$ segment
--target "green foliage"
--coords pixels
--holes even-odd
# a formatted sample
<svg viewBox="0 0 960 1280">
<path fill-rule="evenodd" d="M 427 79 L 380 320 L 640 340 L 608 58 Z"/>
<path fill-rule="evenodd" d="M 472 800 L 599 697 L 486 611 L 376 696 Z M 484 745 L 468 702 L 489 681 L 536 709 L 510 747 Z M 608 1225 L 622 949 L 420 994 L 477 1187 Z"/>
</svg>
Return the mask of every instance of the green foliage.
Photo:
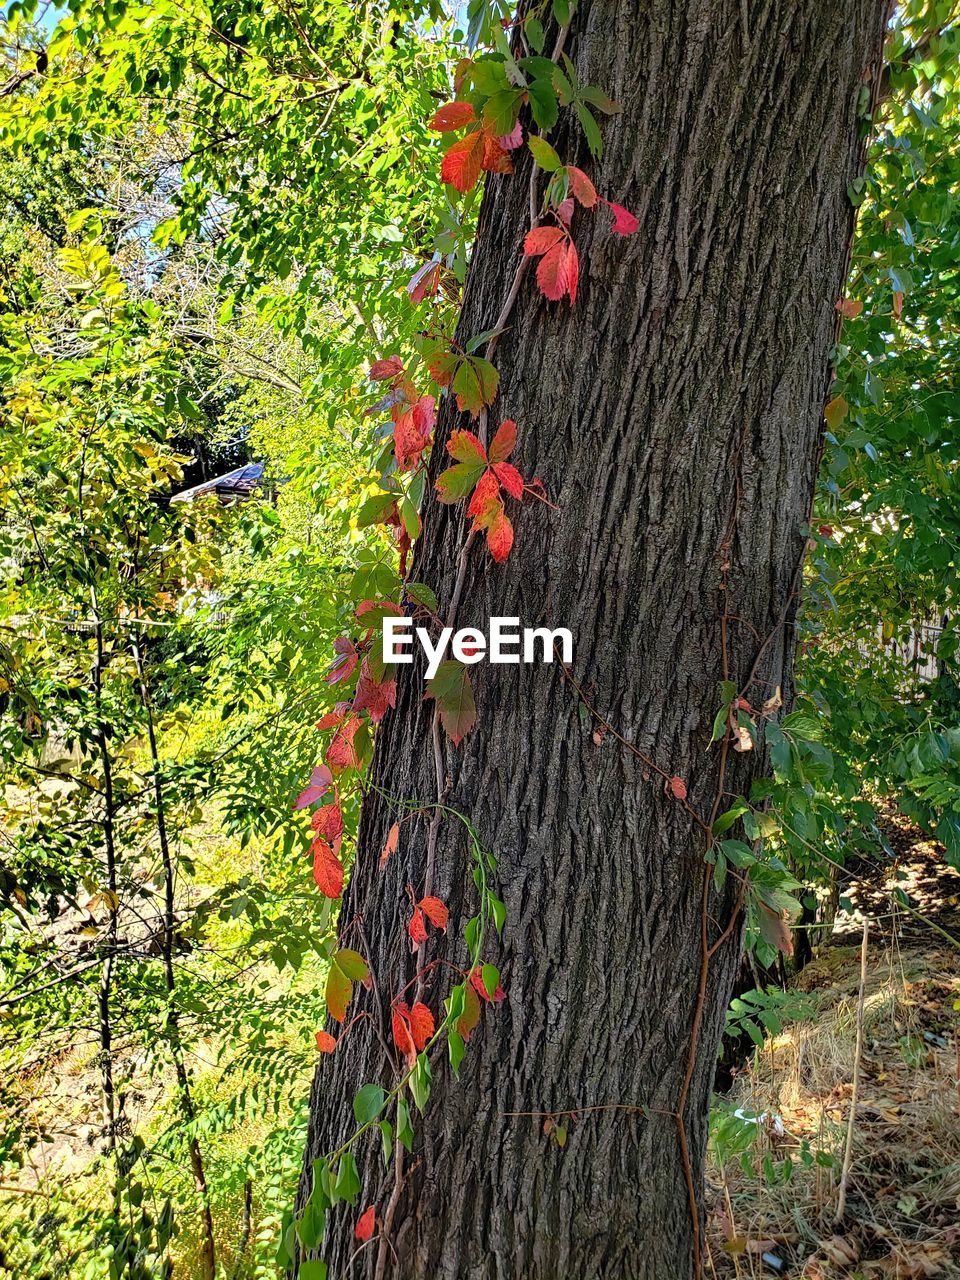
<svg viewBox="0 0 960 1280">
<path fill-rule="evenodd" d="M 617 107 L 545 48 L 550 22 L 568 23 L 574 5 L 560 0 L 527 11 L 512 50 L 500 21 L 513 13 L 501 0 L 469 0 L 458 32 L 436 0 L 391 9 L 344 0 L 301 8 L 72 0 L 51 31 L 28 2 L 9 6 L 2 41 L 16 86 L 0 98 L 0 557 L 7 571 L 0 614 L 0 757 L 9 787 L 0 868 L 0 1173 L 33 1191 L 0 1208 L 14 1251 L 3 1263 L 23 1274 L 163 1276 L 175 1260 L 198 1270 L 199 1210 L 186 1159 L 193 1138 L 205 1157 L 220 1253 L 237 1275 L 274 1275 L 300 1242 L 319 1245 L 328 1208 L 361 1190 L 349 1149 L 316 1163 L 309 1204 L 296 1227 L 286 1209 L 296 1182 L 316 1032 L 333 995 L 344 1007 L 364 973 L 332 937 L 330 904 L 318 901 L 290 805 L 317 758 L 315 723 L 340 696 L 325 680 L 333 638 L 357 634 L 356 601 L 399 600 L 398 545 L 418 534 L 424 476 L 399 466 L 385 403 L 371 404 L 364 369 L 400 349 L 450 382 L 464 409 L 479 415 L 497 390 L 487 332 L 456 352 L 447 343 L 480 194 L 440 183 L 441 139 L 428 123 L 449 92 L 450 52 L 481 48 L 463 92 L 487 127 L 508 134 L 527 91 L 534 123 L 545 131 L 569 108 L 594 156 L 602 151 L 602 118 Z M 713 823 L 716 887 L 744 886 L 748 939 L 764 965 L 784 947 L 805 886 L 831 882 L 850 854 L 883 851 L 876 800 L 887 795 L 936 833 L 960 865 L 960 731 L 955 663 L 958 524 L 958 36 L 948 4 L 907 0 L 890 35 L 889 95 L 876 107 L 869 174 L 849 192 L 860 213 L 826 420 L 827 444 L 802 601 L 799 709 L 782 717 L 777 689 L 721 687 L 714 736 L 770 753 L 770 776 Z M 504 909 L 487 882 L 496 866 L 467 822 L 480 905 L 466 929 L 473 976 L 452 988 L 441 1028 L 457 1071 L 482 998 L 496 999 L 500 974 L 480 959 L 486 928 L 502 929 Z M 392 1093 L 367 1083 L 354 1101 L 356 1123 L 379 1127 L 385 1158 L 414 1142 L 409 1099 L 422 1111 L 432 1086 L 430 1061 L 414 1050 L 409 1072 Z M 38 1136 L 56 1142 L 57 1106 L 43 1106 L 43 1089 L 60 1076 L 89 1096 L 77 1119 L 90 1133 L 83 1159 L 30 1185 Z M 245 505 L 169 502 L 191 467 L 216 472 L 251 457 L 266 462 L 268 484 Z M 733 1006 L 727 1028 L 757 1039 L 799 1013 L 788 996 L 751 992 Z M 446 663 L 432 692 L 454 733 L 466 732 L 475 710 L 463 667 Z M 938 677 L 923 683 L 892 647 L 934 618 Z M 159 831 L 161 810 L 172 835 L 175 905 L 172 989 L 163 974 L 165 878 Z M 712 1136 L 722 1159 L 748 1151 L 757 1125 L 720 1112 Z M 576 177 L 546 140 L 529 142 L 558 206 Z M 112 1149 L 93 1103 L 106 1057 L 113 1061 L 119 1120 Z M 103 1046 L 97 995 L 109 958 L 112 1047 Z M 348 864 L 360 801 L 342 797 Z M 408 600 L 435 613 L 433 588 L 407 584 Z M 194 1115 L 187 1117 L 176 1068 L 186 1058 Z M 411 302 L 410 277 L 430 280 L 430 307 Z M 254 1221 L 242 1226 L 248 1186 Z"/>
</svg>

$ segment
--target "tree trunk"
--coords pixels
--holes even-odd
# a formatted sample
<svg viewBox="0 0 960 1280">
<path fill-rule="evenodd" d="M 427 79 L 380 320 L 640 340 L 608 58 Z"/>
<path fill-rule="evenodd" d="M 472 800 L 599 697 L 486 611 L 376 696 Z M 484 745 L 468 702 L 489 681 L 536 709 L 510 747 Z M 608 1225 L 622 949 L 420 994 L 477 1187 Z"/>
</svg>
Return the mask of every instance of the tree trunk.
<svg viewBox="0 0 960 1280">
<path fill-rule="evenodd" d="M 582 0 L 568 44 L 581 83 L 601 85 L 623 109 L 604 125 L 604 160 L 593 165 L 575 128 L 562 124 L 551 137 L 563 159 L 590 171 L 600 192 L 637 213 L 641 230 L 627 240 L 612 235 L 606 210 L 578 211 L 572 226 L 583 269 L 577 306 L 545 303 L 528 274 L 497 356 L 502 388 L 490 422 L 516 418 L 520 470 L 540 478 L 557 510 L 527 499 L 516 522 L 516 548 L 502 567 L 476 546 L 467 573 L 457 624 L 484 626 L 492 614 L 571 628 L 576 648 L 572 672 L 594 708 L 664 772 L 658 773 L 595 723 L 559 665 L 473 666 L 479 724 L 458 749 L 444 743 L 449 805 L 467 814 L 499 861 L 498 884 L 508 912 L 502 943 L 489 946 L 504 975 L 506 1002 L 485 1008 L 456 1081 L 444 1061 L 433 1060 L 434 1089 L 397 1192 L 374 1131 L 357 1144 L 364 1193 L 390 1243 L 355 1251 L 350 1210 L 332 1212 L 323 1253 L 334 1275 L 491 1280 L 615 1277 L 674 1280 L 700 1272 L 690 1191 L 701 1191 L 709 1096 L 722 1017 L 739 959 L 738 889 L 705 889 L 705 827 L 764 770 L 762 756 L 709 745 L 723 677 L 756 703 L 792 682 L 792 618 L 816 474 L 838 300 L 844 280 L 853 215 L 846 192 L 862 161 L 858 102 L 877 82 L 886 0 L 646 0 Z M 397 809 L 373 792 L 363 808 L 357 860 L 341 914 L 341 937 L 369 956 L 378 987 L 358 1000 L 378 1018 L 416 971 L 406 935 L 406 884 L 423 893 L 427 820 L 405 823 L 399 851 L 380 872 L 377 858 Z M 494 324 L 513 276 L 526 226 L 529 173 L 521 157 L 516 175 L 489 179 L 459 333 L 461 342 Z M 301 1200 L 310 1183 L 310 1159 L 336 1147 L 354 1129 L 351 1100 L 362 1083 L 395 1079 L 369 1020 L 362 1021 L 317 1072 Z M 405 799 L 435 800 L 430 702 L 423 702 L 423 664 L 403 668 L 397 707 L 380 728 L 372 776 L 382 790 Z M 418 959 L 467 963 L 461 928 L 477 906 L 461 826 L 441 825 L 433 890 L 451 906 L 449 935 L 432 937 Z M 442 611 L 451 598 L 465 526 L 460 510 L 428 503 L 412 577 L 437 588 Z M 454 978 L 440 965 L 427 974 L 424 997 L 438 1016 Z M 567 1113 L 565 1146 L 543 1132 L 544 1113 Z M 689 808 L 670 795 L 663 776 L 685 779 Z M 445 400 L 437 439 L 462 423 Z"/>
</svg>

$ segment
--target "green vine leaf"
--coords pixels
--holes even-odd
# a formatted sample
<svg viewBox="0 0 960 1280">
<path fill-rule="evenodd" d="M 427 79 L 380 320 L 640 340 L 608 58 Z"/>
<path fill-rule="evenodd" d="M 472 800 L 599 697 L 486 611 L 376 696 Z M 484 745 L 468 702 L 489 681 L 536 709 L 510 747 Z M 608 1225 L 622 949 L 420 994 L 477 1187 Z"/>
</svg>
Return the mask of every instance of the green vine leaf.
<svg viewBox="0 0 960 1280">
<path fill-rule="evenodd" d="M 435 676 L 427 683 L 425 697 L 436 699 L 440 711 L 441 723 L 456 746 L 476 724 L 476 705 L 466 666 L 454 660 L 448 660 L 441 664 Z"/>
</svg>

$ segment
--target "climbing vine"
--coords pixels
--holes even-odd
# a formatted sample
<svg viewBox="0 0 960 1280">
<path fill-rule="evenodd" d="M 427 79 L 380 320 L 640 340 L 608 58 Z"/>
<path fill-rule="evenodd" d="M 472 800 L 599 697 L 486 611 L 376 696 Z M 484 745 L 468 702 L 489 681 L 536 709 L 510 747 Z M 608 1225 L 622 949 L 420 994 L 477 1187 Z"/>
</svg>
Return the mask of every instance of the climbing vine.
<svg viewBox="0 0 960 1280">
<path fill-rule="evenodd" d="M 368 380 L 385 388 L 367 414 L 390 416 L 377 491 L 357 514 L 361 526 L 380 524 L 394 530 L 403 582 L 402 600 L 357 600 L 355 633 L 337 639 L 328 681 L 354 690 L 316 725 L 330 739 L 295 807 L 312 808 L 314 877 L 322 894 L 336 900 L 344 889 L 342 802 L 347 789 L 361 790 L 375 726 L 396 702 L 396 675 L 383 659 L 382 622 L 389 615 L 407 615 L 433 626 L 454 626 L 470 551 L 481 534 L 496 565 L 508 560 L 515 539 L 510 507 L 528 498 L 549 501 L 538 479 L 527 481 L 512 462 L 519 424 L 506 418 L 491 432 L 489 420 L 500 385 L 494 356 L 534 259 L 536 284 L 547 301 L 576 303 L 580 266 L 572 228 L 575 209 L 610 209 L 613 234 L 630 236 L 639 226 L 630 211 L 599 195 L 587 173 L 562 159 L 546 137 L 566 108 L 579 120 L 592 156 L 602 155 L 602 136 L 595 112 L 608 116 L 619 109 L 599 88 L 581 85 L 564 50 L 574 6 L 563 0 L 535 7 L 519 22 L 502 17 L 497 4 L 471 3 L 470 56 L 459 61 L 454 76 L 455 98 L 435 111 L 429 127 L 447 140 L 439 172 L 453 199 L 471 192 L 485 173 L 512 174 L 515 155 L 525 144 L 531 155 L 529 225 L 517 231 L 521 258 L 493 326 L 462 345 L 429 318 L 412 354 L 379 356 L 369 365 Z M 429 961 L 390 1002 L 389 1042 L 398 1077 L 391 1091 L 365 1084 L 353 1102 L 357 1128 L 345 1144 L 313 1163 L 311 1192 L 294 1228 L 301 1247 L 311 1251 L 321 1244 L 328 1211 L 341 1199 L 354 1203 L 361 1191 L 352 1145 L 376 1123 L 387 1163 L 413 1148 L 408 1094 L 421 1112 L 430 1096 L 430 1052 L 443 1041 L 456 1074 L 484 1006 L 505 999 L 498 968 L 484 960 L 485 938 L 504 927 L 505 907 L 490 886 L 497 864 L 466 816 L 445 805 L 441 729 L 456 746 L 476 725 L 476 705 L 466 665 L 451 658 L 428 681 L 425 695 L 436 703 L 432 726 L 438 794 L 431 804 L 388 798 L 404 815 L 389 829 L 380 866 L 397 850 L 407 820 L 429 816 L 424 891 L 420 898 L 409 885 L 409 943 L 418 958 L 434 930 L 447 931 L 449 910 L 431 891 L 438 826 L 445 818 L 461 822 L 468 833 L 478 905 L 463 930 L 469 959 L 437 1014 L 420 997 Z M 436 593 L 428 584 L 406 580 L 411 547 L 421 534 L 421 505 L 430 500 L 463 507 L 469 524 L 452 598 L 442 617 Z M 355 983 L 376 983 L 367 958 L 345 946 L 331 956 L 326 996 L 327 1012 L 342 1030 L 317 1032 L 318 1049 L 331 1054 L 366 1012 L 346 1021 Z M 437 397 L 451 394 L 473 429 L 454 430 L 444 445 L 450 460 L 429 493 L 429 460 L 434 441 Z M 455 265 L 439 250 L 414 273 L 406 288 L 414 308 L 441 296 L 445 276 Z M 361 1245 L 374 1238 L 378 1210 L 371 1204 L 358 1217 L 354 1232 Z M 550 57 L 545 55 L 544 19 L 552 17 L 558 30 Z M 311 1280 L 326 1276 L 323 1262 L 306 1262 L 300 1272 Z"/>
</svg>

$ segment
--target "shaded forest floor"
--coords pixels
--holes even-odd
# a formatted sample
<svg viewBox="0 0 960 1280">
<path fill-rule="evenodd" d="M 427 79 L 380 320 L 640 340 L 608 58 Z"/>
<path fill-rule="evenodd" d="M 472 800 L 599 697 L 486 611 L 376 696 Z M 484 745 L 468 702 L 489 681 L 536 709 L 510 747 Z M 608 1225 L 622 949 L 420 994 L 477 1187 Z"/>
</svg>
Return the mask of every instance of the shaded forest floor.
<svg viewBox="0 0 960 1280">
<path fill-rule="evenodd" d="M 739 1071 L 721 1107 L 741 1121 L 746 1137 L 737 1151 L 714 1148 L 708 1173 L 711 1210 L 707 1275 L 719 1278 L 785 1275 L 817 1280 L 960 1278 L 960 877 L 943 863 L 942 850 L 893 816 L 885 833 L 896 856 L 886 868 L 854 871 L 840 890 L 854 910 L 842 913 L 811 963 L 792 979 L 791 987 L 814 997 L 814 1015 L 783 1029 Z M 870 917 L 861 1073 L 844 1222 L 836 1223 L 837 1187 L 851 1102 L 863 913 Z M 900 902 L 897 888 L 907 895 L 908 907 Z"/>
</svg>

